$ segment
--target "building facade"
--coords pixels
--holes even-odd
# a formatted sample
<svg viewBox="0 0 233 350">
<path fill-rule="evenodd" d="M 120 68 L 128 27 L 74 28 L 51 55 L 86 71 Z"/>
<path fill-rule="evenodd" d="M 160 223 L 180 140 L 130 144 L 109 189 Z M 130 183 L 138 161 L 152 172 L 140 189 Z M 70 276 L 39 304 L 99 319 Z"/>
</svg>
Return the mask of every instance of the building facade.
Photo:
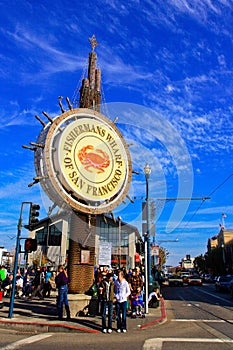
<svg viewBox="0 0 233 350">
<path fill-rule="evenodd" d="M 133 268 L 141 261 L 136 252 L 136 244 L 141 238 L 137 228 L 122 221 L 121 218 L 116 219 L 107 215 L 103 216 L 98 215 L 95 219 L 95 226 L 88 227 L 84 219 L 77 222 L 79 234 L 79 238 L 76 241 L 76 250 L 72 255 L 76 256 L 77 273 L 73 278 L 77 281 L 77 285 L 82 286 L 78 292 L 81 293 L 85 292 L 88 286 L 92 284 L 94 274 L 94 270 L 93 266 L 98 267 L 100 260 L 100 247 L 102 243 L 106 242 L 110 243 L 111 249 L 111 259 L 110 264 L 112 268 Z M 34 265 L 43 266 L 50 266 L 56 269 L 59 264 L 74 264 L 69 258 L 70 249 L 71 215 L 63 214 L 57 215 L 40 220 L 33 231 L 29 234 L 31 238 L 36 238 L 38 246 L 36 251 L 28 254 L 28 259 L 27 264 L 30 266 Z M 85 284 L 79 280 L 79 270 L 86 270 L 91 266 L 91 273 L 88 280 Z M 90 256 L 94 255 L 94 261 Z M 92 249 L 93 254 L 89 253 Z"/>
<path fill-rule="evenodd" d="M 208 239 L 207 249 L 207 254 L 209 265 L 211 271 L 218 271 L 217 265 L 219 266 L 219 270 L 223 274 L 233 273 L 233 229 L 225 229 L 222 225 L 219 232 L 219 233 L 211 238 Z"/>
</svg>

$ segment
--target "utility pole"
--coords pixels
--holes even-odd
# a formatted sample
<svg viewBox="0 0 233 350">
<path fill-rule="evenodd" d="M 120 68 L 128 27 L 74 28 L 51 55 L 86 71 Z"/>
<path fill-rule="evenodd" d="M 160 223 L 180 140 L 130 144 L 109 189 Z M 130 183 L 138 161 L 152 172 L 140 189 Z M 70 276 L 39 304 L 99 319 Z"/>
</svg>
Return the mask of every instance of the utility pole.
<svg viewBox="0 0 233 350">
<path fill-rule="evenodd" d="M 144 237 L 145 257 L 145 303 L 146 305 L 145 312 L 148 313 L 148 295 L 153 284 L 151 272 L 151 258 L 150 235 L 150 221 L 149 202 L 153 199 L 149 197 L 149 178 L 151 171 L 151 169 L 147 163 L 144 169 L 144 173 L 146 178 L 146 195 L 145 202 L 142 203 L 142 220 L 146 221 L 146 229 L 144 229 L 144 222 L 142 225 L 142 229 Z M 189 200 L 190 201 L 195 200 L 204 201 L 211 198 L 206 196 L 201 197 L 173 197 L 161 198 L 157 198 L 154 200 L 163 201 L 173 201 L 180 200 L 185 201 Z M 159 242 L 178 242 L 178 237 L 174 240 L 165 240 Z M 135 196 L 133 200 L 137 199 Z M 143 200 L 142 196 L 140 199 Z M 145 216 L 145 212 L 146 214 L 146 219 Z"/>
<path fill-rule="evenodd" d="M 13 312 L 15 294 L 16 284 L 16 279 L 18 264 L 18 259 L 20 251 L 20 240 L 25 239 L 21 237 L 22 226 L 22 219 L 24 206 L 25 204 L 30 205 L 30 207 L 29 220 L 28 225 L 24 225 L 25 228 L 30 229 L 32 224 L 37 222 L 39 220 L 35 217 L 39 216 L 39 212 L 36 211 L 40 209 L 39 205 L 34 204 L 31 202 L 22 202 L 21 205 L 20 215 L 19 217 L 17 234 L 16 241 L 15 258 L 14 263 L 13 274 L 12 287 L 10 303 L 9 310 L 8 318 L 12 318 Z"/>
<path fill-rule="evenodd" d="M 20 248 L 20 244 L 22 225 L 22 218 L 23 208 L 25 204 L 31 204 L 31 202 L 22 202 L 21 206 L 20 215 L 18 223 L 18 227 L 16 243 L 15 256 L 13 274 L 12 287 L 10 303 L 8 318 L 12 318 L 13 312 L 14 301 L 16 284 L 16 277 L 18 265 L 18 259 Z"/>
</svg>

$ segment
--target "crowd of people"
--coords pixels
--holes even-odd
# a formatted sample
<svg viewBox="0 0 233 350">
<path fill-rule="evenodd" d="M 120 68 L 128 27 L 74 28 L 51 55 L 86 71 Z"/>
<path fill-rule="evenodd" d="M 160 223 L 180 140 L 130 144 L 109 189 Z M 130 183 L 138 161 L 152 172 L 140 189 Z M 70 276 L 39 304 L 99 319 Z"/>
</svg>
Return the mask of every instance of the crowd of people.
<svg viewBox="0 0 233 350">
<path fill-rule="evenodd" d="M 95 273 L 95 277 L 93 285 L 91 289 L 97 296 L 97 311 L 99 308 L 102 319 L 102 333 L 112 333 L 112 323 L 114 307 L 115 307 L 115 313 L 117 324 L 117 332 L 127 332 L 126 318 L 128 314 L 132 317 L 145 317 L 144 312 L 144 276 L 141 272 L 139 267 L 127 271 L 124 269 L 116 271 L 110 271 L 105 267 L 102 269 L 97 269 Z M 159 284 L 157 284 L 148 299 L 148 307 L 158 307 L 162 296 L 160 292 Z"/>
<path fill-rule="evenodd" d="M 127 315 L 131 315 L 131 317 L 144 317 L 144 276 L 139 267 L 127 270 L 121 269 L 114 271 L 104 267 L 95 269 L 93 284 L 88 292 L 95 297 L 96 310 L 93 312 L 100 314 L 102 319 L 102 333 L 112 333 L 112 328 L 113 316 L 115 315 L 117 326 L 117 332 L 121 332 L 125 333 L 127 330 Z M 65 306 L 66 316 L 68 320 L 71 318 L 68 297 L 68 287 L 70 280 L 66 269 L 63 265 L 59 265 L 57 272 L 53 271 L 49 268 L 41 267 L 26 269 L 21 273 L 19 269 L 16 276 L 15 297 L 32 299 L 37 297 L 42 300 L 46 297 L 50 297 L 51 291 L 58 291 L 57 300 L 58 319 L 63 320 L 63 305 Z M 0 266 L 0 287 L 5 296 L 10 296 L 12 290 L 13 274 L 7 272 L 4 266 Z M 162 296 L 160 292 L 159 283 L 150 294 L 148 298 L 148 307 L 158 307 Z"/>
<path fill-rule="evenodd" d="M 56 285 L 55 280 L 57 272 L 51 271 L 50 268 L 38 267 L 36 269 L 32 268 L 28 269 L 24 269 L 24 271 L 18 270 L 16 275 L 15 296 L 17 298 L 26 298 L 31 299 L 37 297 L 40 299 L 44 299 L 47 295 L 49 297 L 52 290 L 56 291 Z M 13 273 L 8 273 L 6 268 L 4 266 L 0 266 L 0 286 L 4 296 L 9 296 L 11 295 L 13 279 Z"/>
</svg>

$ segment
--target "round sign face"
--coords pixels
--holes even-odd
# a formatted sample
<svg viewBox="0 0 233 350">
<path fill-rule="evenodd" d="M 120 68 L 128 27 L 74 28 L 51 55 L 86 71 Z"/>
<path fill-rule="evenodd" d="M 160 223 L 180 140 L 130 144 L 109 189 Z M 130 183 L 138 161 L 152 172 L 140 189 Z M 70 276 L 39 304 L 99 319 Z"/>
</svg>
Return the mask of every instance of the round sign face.
<svg viewBox="0 0 233 350">
<path fill-rule="evenodd" d="M 121 190 L 127 171 L 127 161 L 124 146 L 118 134 L 108 125 L 99 120 L 84 118 L 76 119 L 71 125 L 67 126 L 62 135 L 59 145 L 59 164 L 66 183 L 79 197 L 91 201 L 110 199 Z"/>
<path fill-rule="evenodd" d="M 93 110 L 80 108 L 67 111 L 56 118 L 46 134 L 44 151 L 40 155 L 35 157 L 37 163 L 36 167 L 38 175 L 42 176 L 47 179 L 40 182 L 42 186 L 51 199 L 61 205 L 62 201 L 73 208 L 86 213 L 99 214 L 113 210 L 118 205 L 121 203 L 128 191 L 131 180 L 132 171 L 130 155 L 126 144 L 120 132 L 111 121 L 101 114 Z"/>
</svg>

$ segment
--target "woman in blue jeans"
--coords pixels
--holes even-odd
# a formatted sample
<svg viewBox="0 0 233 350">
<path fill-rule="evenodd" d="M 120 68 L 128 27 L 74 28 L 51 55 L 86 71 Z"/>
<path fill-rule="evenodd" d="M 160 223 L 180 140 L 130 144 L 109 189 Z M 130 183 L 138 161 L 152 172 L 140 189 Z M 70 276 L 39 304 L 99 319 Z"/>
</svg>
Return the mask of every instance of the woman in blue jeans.
<svg viewBox="0 0 233 350">
<path fill-rule="evenodd" d="M 62 264 L 58 268 L 58 273 L 55 279 L 56 285 L 58 289 L 58 298 L 57 302 L 58 314 L 59 321 L 63 319 L 63 302 L 65 305 L 66 312 L 67 316 L 67 319 L 70 319 L 70 310 L 68 300 L 68 286 L 69 280 L 67 272 Z"/>
<path fill-rule="evenodd" d="M 115 287 L 116 307 L 117 328 L 117 333 L 121 332 L 126 333 L 127 329 L 126 324 L 126 317 L 127 299 L 131 293 L 130 288 L 128 283 L 124 277 L 124 275 L 123 271 L 119 271 L 117 280 L 115 282 Z"/>
</svg>

